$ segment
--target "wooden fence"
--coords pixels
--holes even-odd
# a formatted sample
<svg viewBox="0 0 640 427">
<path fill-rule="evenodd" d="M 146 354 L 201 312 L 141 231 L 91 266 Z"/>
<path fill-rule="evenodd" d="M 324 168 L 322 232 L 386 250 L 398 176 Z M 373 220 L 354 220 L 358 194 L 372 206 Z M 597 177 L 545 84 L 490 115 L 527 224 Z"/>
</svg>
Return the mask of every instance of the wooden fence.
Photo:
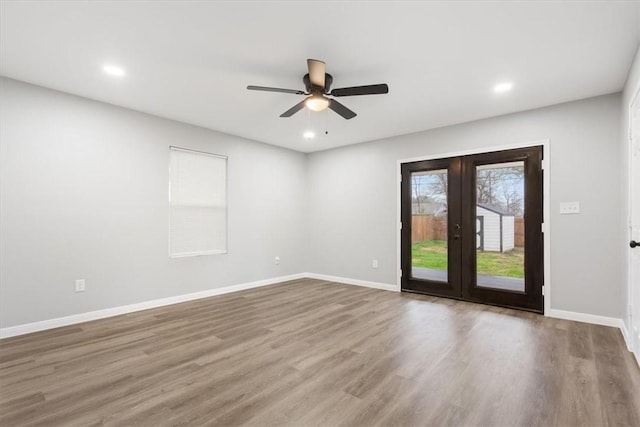
<svg viewBox="0 0 640 427">
<path fill-rule="evenodd" d="M 434 240 L 445 240 L 447 235 L 447 221 L 446 217 L 436 217 L 429 215 L 412 215 L 412 242 L 420 242 Z"/>
<path fill-rule="evenodd" d="M 446 217 L 436 217 L 429 215 L 412 215 L 412 242 L 420 242 L 432 240 L 446 240 L 447 236 L 447 221 Z M 514 243 L 516 247 L 524 247 L 524 219 L 521 217 L 516 217 L 514 223 Z"/>
<path fill-rule="evenodd" d="M 523 247 L 525 242 L 524 227 L 524 217 L 515 217 L 514 226 L 514 245 L 517 247 Z"/>
</svg>

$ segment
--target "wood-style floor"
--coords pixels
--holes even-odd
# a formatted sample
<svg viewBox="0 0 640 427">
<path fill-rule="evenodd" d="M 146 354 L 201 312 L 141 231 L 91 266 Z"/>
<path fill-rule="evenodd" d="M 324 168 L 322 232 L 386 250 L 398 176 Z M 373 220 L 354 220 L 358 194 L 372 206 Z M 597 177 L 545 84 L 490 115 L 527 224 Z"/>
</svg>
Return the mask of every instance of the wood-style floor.
<svg viewBox="0 0 640 427">
<path fill-rule="evenodd" d="M 132 425 L 155 426 L 213 425 L 294 426 L 452 425 L 487 426 L 640 426 L 640 372 L 617 329 L 548 318 L 540 315 L 425 296 L 389 292 L 313 280 L 302 280 L 115 317 L 0 341 L 0 426 L 55 426 Z"/>
</svg>

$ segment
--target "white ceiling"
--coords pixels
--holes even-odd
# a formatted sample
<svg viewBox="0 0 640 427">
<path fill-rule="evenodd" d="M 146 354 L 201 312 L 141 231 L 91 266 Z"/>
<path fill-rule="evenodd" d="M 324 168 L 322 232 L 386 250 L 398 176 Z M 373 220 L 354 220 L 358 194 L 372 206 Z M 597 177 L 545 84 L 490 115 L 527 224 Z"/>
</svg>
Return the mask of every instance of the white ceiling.
<svg viewBox="0 0 640 427">
<path fill-rule="evenodd" d="M 3 0 L 0 7 L 0 75 L 280 146 L 310 152 L 620 91 L 640 39 L 640 2 L 399 2 L 298 2 L 112 1 L 90 2 L 71 1 L 11 2 Z M 306 109 L 287 119 L 278 116 L 303 98 L 295 95 L 245 90 L 248 84 L 301 89 L 307 58 L 323 59 L 334 78 L 333 88 L 387 82 L 390 94 L 339 98 L 359 116 L 347 122 L 333 112 L 309 113 Z M 105 75 L 101 69 L 106 63 L 125 67 L 127 75 L 119 79 Z M 505 94 L 493 94 L 492 87 L 501 81 L 512 81 L 515 89 Z M 312 127 L 318 135 L 313 141 L 303 140 L 302 133 Z"/>
</svg>

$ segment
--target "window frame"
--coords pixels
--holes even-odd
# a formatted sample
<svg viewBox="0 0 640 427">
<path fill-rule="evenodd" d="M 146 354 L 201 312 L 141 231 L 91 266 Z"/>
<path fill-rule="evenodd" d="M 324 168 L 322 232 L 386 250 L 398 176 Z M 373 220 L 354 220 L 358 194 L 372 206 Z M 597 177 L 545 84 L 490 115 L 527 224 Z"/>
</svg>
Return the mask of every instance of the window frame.
<svg viewBox="0 0 640 427">
<path fill-rule="evenodd" d="M 169 220 L 168 249 L 169 258 L 182 258 L 212 255 L 228 254 L 229 220 L 228 216 L 229 206 L 228 188 L 229 166 L 228 156 L 174 146 L 169 146 L 169 166 L 168 170 L 169 174 L 168 185 Z M 217 249 L 201 251 L 174 253 L 172 251 L 172 162 L 172 152 L 182 152 L 216 158 L 224 160 L 224 192 L 224 202 L 225 218 L 224 222 L 225 246 L 224 250 Z"/>
</svg>

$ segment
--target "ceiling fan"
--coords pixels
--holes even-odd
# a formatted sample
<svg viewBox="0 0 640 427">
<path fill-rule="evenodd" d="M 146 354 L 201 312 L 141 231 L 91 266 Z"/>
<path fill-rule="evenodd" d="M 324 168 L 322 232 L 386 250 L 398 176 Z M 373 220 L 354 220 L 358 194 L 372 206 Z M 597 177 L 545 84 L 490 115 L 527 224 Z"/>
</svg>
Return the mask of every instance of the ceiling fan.
<svg viewBox="0 0 640 427">
<path fill-rule="evenodd" d="M 306 106 L 309 109 L 315 111 L 322 111 L 329 108 L 347 120 L 356 116 L 356 113 L 329 96 L 334 97 L 379 94 L 384 94 L 388 93 L 388 88 L 387 84 L 379 84 L 360 86 L 341 88 L 330 90 L 333 79 L 331 75 L 326 73 L 325 69 L 326 67 L 325 62 L 313 59 L 307 59 L 308 73 L 303 78 L 303 82 L 307 91 L 248 85 L 247 89 L 252 90 L 287 93 L 291 94 L 307 96 L 304 100 L 295 105 L 279 116 L 281 117 L 290 117 L 297 112 Z"/>
</svg>

